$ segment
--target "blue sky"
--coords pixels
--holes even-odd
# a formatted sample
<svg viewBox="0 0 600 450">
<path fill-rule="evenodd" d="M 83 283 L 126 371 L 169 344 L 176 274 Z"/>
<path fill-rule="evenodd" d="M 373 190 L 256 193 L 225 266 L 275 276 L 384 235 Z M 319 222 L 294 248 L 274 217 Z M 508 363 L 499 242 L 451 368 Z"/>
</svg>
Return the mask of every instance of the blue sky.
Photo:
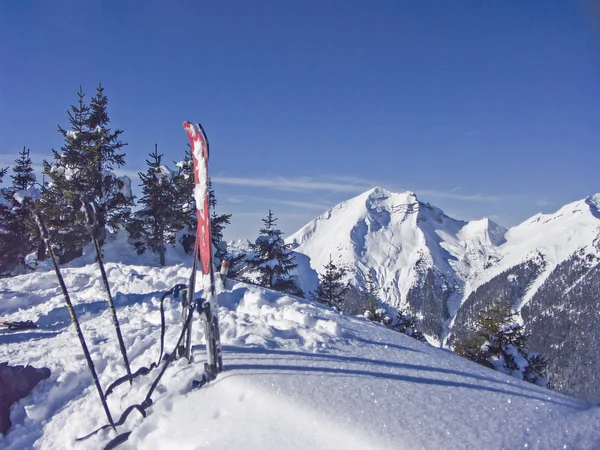
<svg viewBox="0 0 600 450">
<path fill-rule="evenodd" d="M 486 216 L 509 227 L 538 212 L 552 212 L 561 205 L 600 191 L 600 18 L 591 3 L 546 0 L 542 1 L 274 1 L 38 1 L 0 2 L 0 165 L 10 165 L 23 145 L 30 148 L 36 163 L 50 156 L 50 150 L 63 144 L 56 125 L 67 126 L 66 110 L 75 100 L 79 85 L 91 95 L 99 81 L 105 86 L 113 126 L 124 130 L 123 140 L 128 143 L 126 172 L 133 175 L 146 169 L 144 161 L 156 142 L 167 163 L 181 159 L 187 143 L 181 121 L 202 121 L 211 142 L 211 171 L 221 211 L 234 213 L 226 238 L 254 237 L 270 207 L 279 218 L 279 225 L 287 236 L 333 205 L 377 185 L 396 191 L 410 190 L 455 218 L 470 220 Z"/>
</svg>

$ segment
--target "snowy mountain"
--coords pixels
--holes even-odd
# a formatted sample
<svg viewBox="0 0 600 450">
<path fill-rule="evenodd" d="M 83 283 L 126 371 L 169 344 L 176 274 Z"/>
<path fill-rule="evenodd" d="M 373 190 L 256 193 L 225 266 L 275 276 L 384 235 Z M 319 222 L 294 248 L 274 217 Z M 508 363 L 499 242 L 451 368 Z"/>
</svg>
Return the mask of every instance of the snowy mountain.
<svg viewBox="0 0 600 450">
<path fill-rule="evenodd" d="M 205 355 L 201 326 L 193 326 L 194 364 L 181 359 L 167 369 L 154 395 L 147 418 L 134 414 L 117 431 L 133 431 L 121 449 L 207 448 L 217 449 L 395 449 L 401 447 L 428 449 L 451 448 L 598 448 L 600 444 L 600 408 L 476 365 L 448 351 L 433 347 L 363 319 L 343 314 L 298 298 L 240 283 L 217 286 L 225 369 L 216 380 L 198 390 L 189 391 L 190 382 L 201 373 Z M 4 437 L 0 436 L 0 447 L 7 450 L 26 448 L 96 450 L 116 435 L 109 429 L 83 442 L 74 441 L 106 422 L 53 271 L 41 269 L 38 273 L 0 280 L 0 315 L 5 320 L 34 320 L 39 330 L 0 333 L 0 361 L 50 368 L 52 375 L 12 408 L 13 429 Z M 129 260 L 117 241 L 105 246 L 107 272 L 116 297 L 117 309 L 133 370 L 157 360 L 160 329 L 159 297 L 175 283 L 185 283 L 190 273 L 188 260 L 163 268 L 152 267 L 131 256 L 129 265 L 118 261 Z M 125 373 L 96 265 L 82 258 L 63 271 L 104 388 Z M 123 384 L 107 400 L 115 418 L 128 406 L 142 400 L 157 371 L 135 380 L 132 387 Z M 171 351 L 181 330 L 180 305 L 174 299 L 166 302 L 166 348 Z M 429 219 L 435 209 L 426 210 Z"/>
<path fill-rule="evenodd" d="M 353 282 L 360 285 L 369 271 L 378 282 L 382 299 L 391 306 L 406 308 L 419 317 L 421 327 L 431 341 L 447 342 L 464 331 L 481 309 L 496 300 L 507 301 L 520 313 L 527 330 L 534 335 L 530 342 L 532 349 L 549 357 L 554 386 L 564 392 L 590 399 L 597 398 L 600 387 L 600 378 L 592 371 L 600 362 L 599 332 L 600 314 L 597 307 L 600 290 L 599 266 L 600 256 L 600 194 L 566 205 L 554 214 L 540 214 L 508 230 L 487 219 L 465 222 L 450 218 L 436 207 L 420 202 L 413 192 L 395 193 L 376 188 L 332 208 L 289 237 L 287 241 L 294 244 L 295 250 L 308 256 L 313 269 L 319 273 L 330 257 L 353 269 Z M 584 372 L 576 362 L 589 361 Z"/>
<path fill-rule="evenodd" d="M 393 193 L 377 187 L 357 197 L 339 204 L 317 218 L 289 237 L 286 241 L 294 244 L 295 251 L 309 256 L 311 265 L 318 273 L 331 258 L 353 268 L 354 283 L 362 283 L 367 273 L 371 273 L 377 281 L 385 301 L 394 307 L 404 307 L 421 316 L 423 331 L 433 338 L 438 339 L 444 335 L 444 326 L 455 314 L 462 300 L 465 286 L 474 275 L 482 273 L 489 262 L 494 259 L 499 246 L 504 242 L 505 229 L 487 219 L 468 223 L 450 218 L 439 209 L 429 204 L 419 202 L 413 192 Z"/>
<path fill-rule="evenodd" d="M 452 330 L 457 336 L 471 322 L 476 311 L 498 299 L 509 302 L 520 314 L 528 332 L 532 334 L 529 346 L 548 357 L 554 388 L 562 392 L 592 400 L 600 398 L 600 377 L 595 369 L 600 363 L 600 311 L 598 307 L 600 296 L 600 195 L 596 194 L 586 199 L 567 204 L 554 214 L 539 214 L 511 229 L 505 235 L 506 242 L 497 250 L 495 263 L 471 281 L 466 289 L 462 306 L 454 319 Z"/>
</svg>

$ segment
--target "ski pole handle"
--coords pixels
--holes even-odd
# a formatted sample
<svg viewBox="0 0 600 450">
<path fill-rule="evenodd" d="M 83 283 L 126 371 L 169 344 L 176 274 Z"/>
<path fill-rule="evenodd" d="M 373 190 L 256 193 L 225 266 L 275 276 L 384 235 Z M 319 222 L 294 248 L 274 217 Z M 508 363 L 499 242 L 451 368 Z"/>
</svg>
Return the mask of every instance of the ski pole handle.
<svg viewBox="0 0 600 450">
<path fill-rule="evenodd" d="M 229 269 L 230 265 L 230 261 L 227 259 L 223 259 L 220 270 L 220 275 L 223 281 L 224 281 L 227 276 Z"/>
<path fill-rule="evenodd" d="M 34 209 L 34 218 L 38 227 L 40 231 L 40 235 L 41 239 L 45 241 L 49 238 L 49 234 L 45 224 L 42 217 L 41 213 L 38 209 Z"/>
<path fill-rule="evenodd" d="M 96 216 L 95 211 L 92 205 L 86 198 L 82 198 L 81 201 L 83 205 L 83 210 L 85 218 L 85 225 L 88 232 L 94 239 L 98 239 L 99 237 L 97 217 Z"/>
</svg>

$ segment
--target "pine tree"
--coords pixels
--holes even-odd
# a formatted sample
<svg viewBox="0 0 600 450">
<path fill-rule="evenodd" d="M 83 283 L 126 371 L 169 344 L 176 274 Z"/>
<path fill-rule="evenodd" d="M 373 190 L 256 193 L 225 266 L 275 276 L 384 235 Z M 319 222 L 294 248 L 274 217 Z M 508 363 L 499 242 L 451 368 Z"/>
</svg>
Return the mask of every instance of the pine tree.
<svg viewBox="0 0 600 450">
<path fill-rule="evenodd" d="M 12 186 L 4 191 L 4 200 L 7 206 L 4 229 L 7 233 L 0 236 L 0 254 L 2 254 L 2 261 L 0 265 L 0 272 L 16 274 L 31 270 L 25 260 L 26 256 L 38 247 L 42 241 L 38 237 L 37 226 L 33 217 L 34 201 L 38 193 L 35 187 L 36 179 L 33 168 L 29 150 L 24 147 L 14 165 L 12 169 L 13 175 L 11 175 Z"/>
<path fill-rule="evenodd" d="M 394 330 L 407 335 L 413 338 L 423 342 L 427 342 L 427 341 L 423 333 L 417 329 L 416 321 L 415 317 L 399 309 L 393 322 L 389 327 Z"/>
<path fill-rule="evenodd" d="M 212 212 L 210 220 L 211 226 L 211 239 L 214 250 L 214 262 L 217 267 L 219 267 L 222 261 L 228 254 L 227 244 L 223 239 L 223 232 L 226 226 L 231 223 L 232 214 L 217 214 L 215 210 L 216 209 L 217 201 L 211 181 L 209 178 L 209 205 Z"/>
<path fill-rule="evenodd" d="M 476 318 L 475 328 L 454 343 L 454 348 L 456 353 L 478 363 L 527 381 L 544 386 L 548 384 L 546 372 L 547 360 L 537 353 L 529 353 L 526 346 L 529 336 L 524 333 L 523 327 L 516 322 L 516 313 L 512 312 L 510 306 L 501 302 L 496 302 L 479 312 Z"/>
<path fill-rule="evenodd" d="M 294 280 L 290 278 L 290 272 L 298 266 L 294 262 L 294 256 L 289 245 L 285 244 L 280 230 L 275 227 L 276 219 L 270 209 L 267 218 L 262 219 L 264 226 L 259 230 L 260 235 L 251 246 L 252 252 L 246 260 L 246 265 L 250 273 L 254 274 L 259 285 L 272 289 L 293 294 L 294 295 L 303 296 L 302 290 L 295 285 Z"/>
<path fill-rule="evenodd" d="M 127 177 L 117 177 L 112 170 L 125 165 L 125 153 L 122 149 L 127 145 L 120 140 L 123 130 L 109 128 L 110 121 L 107 110 L 108 100 L 104 93 L 104 89 L 100 83 L 96 90 L 96 95 L 91 99 L 88 126 L 90 133 L 90 145 L 92 153 L 92 160 L 95 164 L 94 170 L 90 170 L 90 174 L 94 179 L 89 181 L 93 188 L 92 195 L 87 197 L 97 204 L 96 213 L 99 227 L 102 231 L 107 226 L 112 232 L 116 230 L 127 222 L 133 203 L 133 197 L 131 193 L 131 180 Z"/>
<path fill-rule="evenodd" d="M 30 157 L 30 150 L 23 147 L 23 149 L 19 154 L 19 158 L 15 161 L 15 165 L 12 170 L 14 175 L 11 175 L 12 180 L 12 189 L 16 191 L 24 191 L 32 189 L 35 185 L 36 179 L 33 168 L 32 161 Z"/>
<path fill-rule="evenodd" d="M 324 273 L 319 274 L 319 284 L 315 292 L 311 294 L 312 299 L 317 302 L 333 307 L 341 311 L 344 305 L 345 295 L 350 287 L 343 281 L 347 273 L 344 267 L 339 265 L 334 264 L 330 255 L 330 262 L 324 266 Z"/>
<path fill-rule="evenodd" d="M 182 246 L 185 252 L 189 254 L 193 252 L 195 243 L 197 223 L 197 213 L 195 200 L 193 195 L 195 186 L 193 160 L 189 146 L 185 153 L 184 159 L 176 164 L 178 171 L 174 178 L 174 183 L 176 191 L 178 210 L 177 216 L 181 227 L 177 240 Z"/>
<path fill-rule="evenodd" d="M 0 189 L 0 274 L 6 271 L 6 268 L 9 264 L 10 260 L 3 248 L 6 244 L 6 242 L 9 238 L 8 231 L 8 226 L 10 222 L 10 203 L 5 199 L 8 195 L 6 188 L 2 187 Z M 0 168 L 0 185 L 3 181 L 3 179 L 9 168 Z"/>
<path fill-rule="evenodd" d="M 177 222 L 172 219 L 177 216 L 176 188 L 173 182 L 173 174 L 168 168 L 162 165 L 162 154 L 158 153 L 156 145 L 154 152 L 149 154 L 151 159 L 146 160 L 148 168 L 145 174 L 139 173 L 143 195 L 139 202 L 142 208 L 134 213 L 134 217 L 126 227 L 130 237 L 129 241 L 134 245 L 138 254 L 142 254 L 147 250 L 159 255 L 159 260 L 162 267 L 166 264 L 165 258 L 166 246 L 175 244 L 179 227 Z"/>
<path fill-rule="evenodd" d="M 130 208 L 133 204 L 129 177 L 118 177 L 112 172 L 114 168 L 123 166 L 125 162 L 122 148 L 126 145 L 120 141 L 121 130 L 112 131 L 108 126 L 110 121 L 107 112 L 107 99 L 100 84 L 89 106 L 85 101 L 85 95 L 80 87 L 77 104 L 72 106 L 68 114 L 70 129 L 67 130 L 59 126 L 59 130 L 65 141 L 60 151 L 52 150 L 53 162 L 44 161 L 44 174 L 51 180 L 42 190 L 42 206 L 48 228 L 56 245 L 56 252 L 61 263 L 67 262 L 82 254 L 83 246 L 92 240 L 85 229 L 80 201 L 85 200 L 94 204 L 96 215 L 101 233 L 99 241 L 102 246 L 105 238 L 105 226 L 114 231 L 125 222 Z"/>
<path fill-rule="evenodd" d="M 367 299 L 369 303 L 369 310 L 374 316 L 378 308 L 377 301 L 378 303 L 377 293 L 378 289 L 376 280 L 372 273 L 371 274 L 370 270 L 365 278 L 365 287 L 363 292 Z"/>
</svg>

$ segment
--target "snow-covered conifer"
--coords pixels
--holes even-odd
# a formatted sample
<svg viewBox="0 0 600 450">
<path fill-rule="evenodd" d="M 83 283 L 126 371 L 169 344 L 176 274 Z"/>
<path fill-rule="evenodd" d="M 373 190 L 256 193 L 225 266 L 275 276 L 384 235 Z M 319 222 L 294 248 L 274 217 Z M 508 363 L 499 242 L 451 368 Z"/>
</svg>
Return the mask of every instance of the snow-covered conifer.
<svg viewBox="0 0 600 450">
<path fill-rule="evenodd" d="M 343 310 L 345 299 L 345 295 L 350 288 L 344 280 L 347 272 L 343 266 L 334 263 L 330 254 L 330 261 L 324 267 L 324 272 L 319 275 L 319 283 L 317 289 L 311 295 L 312 299 L 317 302 L 333 307 L 339 310 Z"/>
<path fill-rule="evenodd" d="M 209 201 L 211 213 L 210 221 L 211 229 L 211 239 L 214 250 L 214 261 L 215 265 L 220 266 L 221 262 L 228 254 L 227 243 L 223 240 L 224 235 L 223 234 L 225 227 L 231 223 L 232 214 L 217 214 L 216 210 L 217 200 L 212 184 L 212 182 L 209 178 Z"/>
<path fill-rule="evenodd" d="M 418 330 L 416 323 L 416 318 L 408 313 L 402 310 L 398 310 L 395 318 L 389 327 L 394 330 L 407 335 L 413 338 L 423 342 L 428 342 L 422 332 Z"/>
<path fill-rule="evenodd" d="M 3 198 L 5 207 L 4 216 L 3 232 L 0 236 L 0 252 L 1 256 L 0 267 L 0 274 L 18 274 L 31 269 L 26 262 L 26 256 L 33 251 L 40 245 L 43 250 L 43 245 L 38 237 L 37 227 L 32 213 L 34 205 L 34 201 L 38 194 L 35 185 L 36 179 L 33 168 L 29 150 L 24 147 L 14 165 L 12 169 L 13 175 L 11 175 L 12 185 L 3 191 Z"/>
<path fill-rule="evenodd" d="M 193 252 L 196 234 L 197 222 L 196 203 L 193 195 L 194 191 L 194 173 L 193 160 L 189 146 L 183 160 L 176 163 L 177 168 L 177 172 L 173 180 L 176 193 L 178 208 L 177 216 L 181 228 L 177 240 L 182 246 L 185 252 L 189 254 Z"/>
<path fill-rule="evenodd" d="M 133 203 L 129 177 L 116 177 L 113 170 L 125 164 L 124 144 L 120 139 L 123 130 L 110 130 L 107 109 L 108 101 L 100 84 L 89 105 L 85 102 L 85 95 L 80 87 L 77 104 L 72 106 L 68 114 L 70 129 L 65 129 L 59 126 L 59 131 L 65 140 L 59 152 L 53 149 L 53 162 L 44 161 L 44 174 L 50 182 L 42 188 L 42 206 L 48 228 L 56 245 L 56 252 L 62 264 L 82 254 L 83 246 L 92 240 L 85 229 L 81 204 L 81 200 L 85 199 L 94 204 L 100 232 L 99 243 L 103 244 L 105 237 L 106 227 L 113 231 L 125 223 Z"/>
<path fill-rule="evenodd" d="M 524 333 L 523 327 L 516 322 L 516 315 L 506 303 L 496 302 L 481 311 L 476 317 L 474 330 L 455 342 L 454 349 L 460 355 L 486 366 L 527 381 L 543 386 L 548 384 L 546 372 L 547 360 L 537 353 L 529 353 L 526 346 L 529 336 Z"/>
<path fill-rule="evenodd" d="M 298 287 L 290 276 L 290 272 L 298 266 L 294 262 L 295 257 L 288 244 L 284 242 L 281 231 L 275 227 L 276 219 L 270 209 L 267 218 L 262 219 L 264 226 L 259 230 L 260 235 L 251 246 L 251 251 L 246 260 L 246 264 L 247 268 L 250 273 L 260 285 L 276 290 L 293 294 L 294 295 L 303 296 L 302 290 Z"/>
<path fill-rule="evenodd" d="M 146 173 L 139 173 L 143 195 L 139 201 L 140 209 L 136 211 L 132 219 L 127 226 L 130 242 L 135 247 L 138 254 L 142 254 L 147 250 L 159 255 L 159 262 L 163 267 L 165 263 L 166 246 L 175 244 L 180 225 L 174 218 L 178 216 L 177 201 L 177 189 L 173 182 L 173 172 L 162 164 L 162 154 L 158 153 L 156 145 L 154 152 L 150 153 L 150 159 L 146 161 L 148 168 Z"/>
</svg>

